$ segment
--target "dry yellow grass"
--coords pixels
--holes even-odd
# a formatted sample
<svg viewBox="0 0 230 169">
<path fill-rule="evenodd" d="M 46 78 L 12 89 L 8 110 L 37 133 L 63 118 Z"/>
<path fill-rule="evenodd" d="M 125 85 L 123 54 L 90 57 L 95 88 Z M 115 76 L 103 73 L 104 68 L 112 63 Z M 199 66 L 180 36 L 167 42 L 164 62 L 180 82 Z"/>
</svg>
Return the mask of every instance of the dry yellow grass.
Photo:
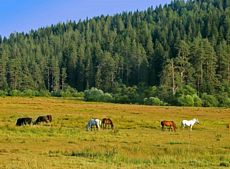
<svg viewBox="0 0 230 169">
<path fill-rule="evenodd" d="M 230 109 L 220 108 L 195 108 L 173 107 L 161 107 L 134 105 L 108 104 L 106 103 L 88 103 L 69 99 L 55 98 L 27 98 L 8 97 L 0 99 L 0 168 L 21 168 L 36 169 L 97 168 L 167 168 L 211 168 L 230 167 L 230 133 L 226 126 L 230 120 Z M 101 118 L 106 117 L 111 118 L 115 125 L 115 130 L 104 130 L 88 132 L 84 129 L 88 119 L 93 117 Z M 31 117 L 35 120 L 38 115 L 52 114 L 54 119 L 52 124 L 43 124 L 35 126 L 31 126 L 15 127 L 16 118 L 27 116 Z M 187 129 L 180 129 L 180 121 L 183 119 L 191 119 L 195 117 L 199 119 L 200 125 L 195 125 L 192 132 Z M 178 128 L 176 132 L 161 131 L 160 120 L 172 120 L 176 122 Z"/>
</svg>

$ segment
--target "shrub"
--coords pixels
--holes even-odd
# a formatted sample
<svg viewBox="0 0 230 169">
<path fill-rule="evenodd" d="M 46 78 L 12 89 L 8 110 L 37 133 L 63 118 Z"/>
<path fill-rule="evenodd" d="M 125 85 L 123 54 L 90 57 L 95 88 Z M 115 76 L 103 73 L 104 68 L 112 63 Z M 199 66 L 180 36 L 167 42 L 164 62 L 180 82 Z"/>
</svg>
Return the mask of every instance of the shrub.
<svg viewBox="0 0 230 169">
<path fill-rule="evenodd" d="M 159 99 L 160 98 L 154 97 L 148 97 L 150 98 L 145 98 L 144 100 L 144 104 L 149 105 L 164 105 L 164 102 Z"/>
<path fill-rule="evenodd" d="M 177 98 L 179 96 L 186 95 L 184 96 L 188 95 L 192 95 L 197 93 L 196 89 L 195 89 L 188 85 L 185 85 L 181 87 L 181 89 L 180 87 L 176 93 Z"/>
<path fill-rule="evenodd" d="M 40 94 L 38 93 L 40 92 L 29 89 L 27 89 L 23 91 L 22 94 L 24 96 L 29 96 L 30 97 L 37 96 Z"/>
<path fill-rule="evenodd" d="M 84 97 L 84 92 L 75 92 L 74 94 L 73 92 L 73 97 L 75 97 L 83 99 Z"/>
<path fill-rule="evenodd" d="M 224 107 L 230 107 L 230 98 L 228 97 L 228 93 L 224 92 L 222 93 L 221 93 L 218 95 L 217 96 L 219 102 L 219 106 Z"/>
<path fill-rule="evenodd" d="M 0 90 L 0 96 L 6 96 L 8 93 L 6 91 L 2 90 Z"/>
<path fill-rule="evenodd" d="M 85 90 L 84 93 L 84 100 L 87 101 L 98 101 L 111 102 L 113 99 L 112 95 L 108 93 L 105 93 L 101 90 L 96 88 L 92 88 L 88 90 Z"/>
<path fill-rule="evenodd" d="M 40 89 L 39 94 L 38 96 L 49 97 L 51 95 L 49 91 L 47 90 L 41 90 Z"/>
<path fill-rule="evenodd" d="M 119 103 L 130 103 L 130 101 L 127 95 L 115 94 L 114 95 L 114 102 Z"/>
<path fill-rule="evenodd" d="M 9 92 L 9 96 L 22 96 L 23 95 L 21 91 L 17 90 L 12 90 Z"/>
<path fill-rule="evenodd" d="M 113 98 L 111 94 L 109 93 L 104 93 L 104 94 L 101 99 L 103 100 L 101 101 L 108 102 L 112 102 L 113 100 Z"/>
<path fill-rule="evenodd" d="M 153 97 L 157 96 L 158 88 L 155 86 L 150 86 L 152 87 L 148 87 L 144 92 L 146 97 Z"/>
<path fill-rule="evenodd" d="M 180 96 L 177 100 L 178 104 L 182 106 L 194 106 L 194 98 L 190 95 L 184 95 Z"/>
<path fill-rule="evenodd" d="M 51 96 L 57 97 L 61 97 L 61 90 L 56 90 L 58 91 L 53 91 L 51 92 Z"/>
<path fill-rule="evenodd" d="M 194 102 L 194 106 L 199 107 L 203 106 L 202 105 L 202 101 L 200 97 L 196 94 L 194 94 L 193 97 Z"/>
<path fill-rule="evenodd" d="M 78 91 L 75 89 L 69 86 L 68 86 L 60 92 L 61 97 L 79 97 Z"/>
<path fill-rule="evenodd" d="M 216 96 L 210 95 L 206 94 L 208 93 L 203 93 L 202 96 L 203 106 L 206 107 L 217 107 L 218 105 L 218 100 L 214 97 Z"/>
</svg>

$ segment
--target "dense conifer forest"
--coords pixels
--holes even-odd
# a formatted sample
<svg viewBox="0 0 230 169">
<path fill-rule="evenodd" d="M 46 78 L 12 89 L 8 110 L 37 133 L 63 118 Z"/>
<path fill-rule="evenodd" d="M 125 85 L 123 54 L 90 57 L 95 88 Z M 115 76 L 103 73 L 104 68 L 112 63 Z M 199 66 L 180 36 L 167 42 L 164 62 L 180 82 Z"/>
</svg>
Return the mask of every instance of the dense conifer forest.
<svg viewBox="0 0 230 169">
<path fill-rule="evenodd" d="M 75 91 L 84 92 L 86 100 L 107 101 L 125 103 L 137 103 L 155 105 L 211 106 L 230 106 L 230 0 L 176 0 L 164 6 L 151 7 L 144 11 L 126 12 L 112 16 L 102 16 L 77 22 L 72 21 L 30 31 L 29 33 L 13 33 L 8 37 L 0 37 L 0 95 L 16 95 L 21 92 L 28 93 L 36 91 L 38 93 L 50 93 L 54 95 L 71 94 Z"/>
</svg>

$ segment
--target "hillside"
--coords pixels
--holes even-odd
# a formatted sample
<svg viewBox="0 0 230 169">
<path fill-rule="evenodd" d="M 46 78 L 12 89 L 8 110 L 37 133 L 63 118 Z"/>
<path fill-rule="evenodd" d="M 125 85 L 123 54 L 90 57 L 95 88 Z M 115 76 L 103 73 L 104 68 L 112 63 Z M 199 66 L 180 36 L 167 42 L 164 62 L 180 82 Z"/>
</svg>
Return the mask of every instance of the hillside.
<svg viewBox="0 0 230 169">
<path fill-rule="evenodd" d="M 212 0 L 208 1 L 198 0 L 190 0 L 186 2 L 176 0 L 170 4 L 153 9 L 151 7 L 145 11 L 128 12 L 111 16 L 102 16 L 78 22 L 74 22 L 62 23 L 48 27 L 33 30 L 29 33 L 12 33 L 9 38 L 0 38 L 0 89 L 4 91 L 21 90 L 29 89 L 36 90 L 61 91 L 69 86 L 80 91 L 94 87 L 110 93 L 118 93 L 125 90 L 129 87 L 137 92 L 142 93 L 142 98 L 155 97 L 171 104 L 179 104 L 177 98 L 181 97 L 186 100 L 186 95 L 195 95 L 199 98 L 209 97 L 216 102 L 213 106 L 230 106 L 230 0 Z M 157 88 L 155 93 L 147 92 L 143 92 L 151 90 L 153 85 Z"/>
</svg>

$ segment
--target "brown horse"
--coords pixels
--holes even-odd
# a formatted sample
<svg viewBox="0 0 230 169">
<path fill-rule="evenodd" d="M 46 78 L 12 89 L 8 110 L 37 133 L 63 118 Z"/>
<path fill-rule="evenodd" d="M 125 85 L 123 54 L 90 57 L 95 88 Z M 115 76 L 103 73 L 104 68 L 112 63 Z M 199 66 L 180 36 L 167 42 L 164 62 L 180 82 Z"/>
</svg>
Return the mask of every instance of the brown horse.
<svg viewBox="0 0 230 169">
<path fill-rule="evenodd" d="M 112 120 L 109 118 L 103 118 L 102 121 L 102 128 L 104 129 L 109 128 L 110 125 L 111 129 L 115 128 L 114 127 Z"/>
<path fill-rule="evenodd" d="M 43 116 L 39 116 L 33 124 L 35 125 L 41 123 L 42 122 L 46 122 L 47 123 L 52 122 L 52 115 L 47 115 Z"/>
<path fill-rule="evenodd" d="M 162 131 L 164 128 L 164 126 L 168 126 L 170 130 L 176 131 L 176 126 L 174 122 L 172 121 L 161 121 Z"/>
</svg>

